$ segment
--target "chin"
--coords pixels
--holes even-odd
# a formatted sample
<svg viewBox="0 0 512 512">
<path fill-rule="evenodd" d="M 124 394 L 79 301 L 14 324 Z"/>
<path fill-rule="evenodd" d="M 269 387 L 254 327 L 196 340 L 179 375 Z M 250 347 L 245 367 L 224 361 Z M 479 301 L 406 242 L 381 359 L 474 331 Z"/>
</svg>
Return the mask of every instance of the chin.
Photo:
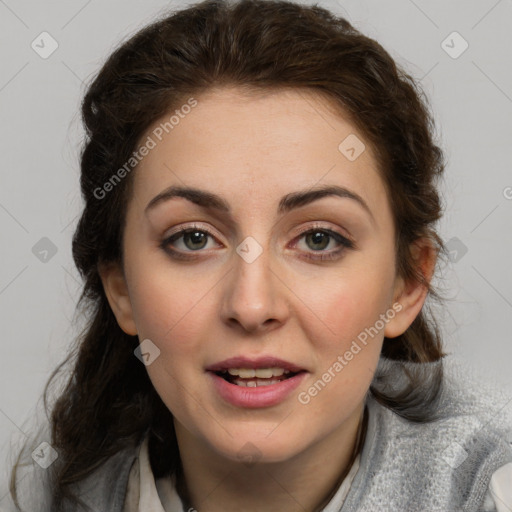
<svg viewBox="0 0 512 512">
<path fill-rule="evenodd" d="M 287 461 L 298 455 L 303 449 L 299 444 L 304 442 L 303 436 L 297 439 L 283 431 L 279 435 L 277 432 L 271 435 L 258 433 L 229 437 L 222 442 L 214 441 L 211 445 L 212 449 L 221 456 L 229 460 L 236 462 L 240 462 L 250 465 L 256 463 L 277 463 Z"/>
</svg>

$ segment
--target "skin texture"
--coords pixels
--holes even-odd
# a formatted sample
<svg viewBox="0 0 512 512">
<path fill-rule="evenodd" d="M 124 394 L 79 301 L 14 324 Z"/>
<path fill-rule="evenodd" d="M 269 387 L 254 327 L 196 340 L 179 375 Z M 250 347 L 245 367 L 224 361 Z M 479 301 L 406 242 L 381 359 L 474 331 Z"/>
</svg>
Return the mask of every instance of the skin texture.
<svg viewBox="0 0 512 512">
<path fill-rule="evenodd" d="M 307 91 L 278 91 L 249 94 L 235 88 L 219 88 L 197 97 L 198 105 L 142 160 L 134 174 L 133 194 L 129 202 L 124 237 L 124 268 L 111 264 L 100 269 L 105 291 L 120 326 L 127 333 L 151 340 L 161 353 L 147 368 L 151 381 L 174 417 L 186 482 L 195 508 L 202 512 L 239 510 L 290 511 L 315 510 L 336 486 L 352 453 L 366 395 L 377 365 L 384 336 L 392 338 L 404 332 L 421 310 L 427 289 L 415 283 L 406 283 L 395 275 L 395 228 L 389 201 L 370 144 L 355 161 L 349 161 L 337 148 L 350 133 L 365 141 L 363 135 L 346 119 L 334 113 L 324 99 Z M 302 385 L 277 406 L 255 409 L 234 407 L 218 396 L 204 367 L 240 354 L 251 358 L 269 354 L 293 363 L 309 371 Z M 401 309 L 308 404 L 299 403 L 298 394 L 307 390 L 347 351 L 360 332 L 370 327 L 398 301 Z M 143 212 L 150 200 L 171 185 L 196 187 L 222 196 L 231 206 L 231 214 L 204 209 L 183 198 L 173 198 Z M 351 198 L 326 197 L 281 215 L 276 212 L 280 199 L 286 194 L 329 184 L 345 187 L 362 197 L 372 214 Z M 193 225 L 212 234 L 193 240 L 182 237 L 166 245 L 191 259 L 175 259 L 160 244 L 179 229 Z M 335 231 L 353 242 L 353 248 L 343 248 L 334 238 L 314 240 L 298 231 L 307 228 Z M 235 250 L 250 235 L 261 245 L 262 253 L 249 264 Z M 419 243 L 416 250 L 419 266 L 430 277 L 435 259 L 428 247 Z M 245 447 L 253 450 L 257 464 L 242 464 L 238 453 Z M 342 250 L 333 260 L 309 260 L 322 253 L 334 253 L 340 246 Z M 145 140 L 159 121 L 140 140 Z"/>
</svg>

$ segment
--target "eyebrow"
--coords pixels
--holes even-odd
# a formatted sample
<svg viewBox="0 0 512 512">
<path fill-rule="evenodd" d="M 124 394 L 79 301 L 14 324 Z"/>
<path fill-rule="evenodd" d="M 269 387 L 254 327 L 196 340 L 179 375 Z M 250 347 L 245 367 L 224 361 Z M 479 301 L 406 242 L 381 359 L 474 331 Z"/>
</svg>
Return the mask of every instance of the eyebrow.
<svg viewBox="0 0 512 512">
<path fill-rule="evenodd" d="M 325 185 L 325 186 L 289 193 L 282 197 L 279 203 L 278 210 L 278 214 L 283 214 L 323 198 L 332 196 L 354 200 L 369 214 L 373 221 L 375 221 L 374 217 L 369 207 L 360 195 L 344 187 L 333 185 Z M 229 203 L 221 197 L 211 192 L 191 187 L 187 187 L 172 185 L 164 190 L 153 198 L 148 204 L 145 209 L 145 213 L 162 203 L 176 197 L 181 197 L 205 209 L 212 209 L 227 213 L 232 212 Z"/>
</svg>

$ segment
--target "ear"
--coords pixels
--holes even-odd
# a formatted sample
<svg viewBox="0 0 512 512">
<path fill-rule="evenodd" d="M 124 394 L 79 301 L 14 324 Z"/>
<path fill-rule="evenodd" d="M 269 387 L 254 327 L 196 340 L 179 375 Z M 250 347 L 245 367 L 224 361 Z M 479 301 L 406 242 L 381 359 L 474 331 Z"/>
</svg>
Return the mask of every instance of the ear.
<svg viewBox="0 0 512 512">
<path fill-rule="evenodd" d="M 106 296 L 113 312 L 120 327 L 126 334 L 133 335 L 137 335 L 137 329 L 134 320 L 132 308 L 125 277 L 121 266 L 117 263 L 99 264 L 98 269 Z"/>
<path fill-rule="evenodd" d="M 400 310 L 396 309 L 397 313 L 386 325 L 384 332 L 385 337 L 392 338 L 396 337 L 404 333 L 420 312 L 427 296 L 428 290 L 426 286 L 414 280 L 404 281 L 403 277 L 397 277 L 395 281 L 394 304 L 397 303 L 401 306 Z M 428 283 L 430 283 L 434 272 L 437 258 L 437 251 L 430 240 L 426 238 L 420 238 L 411 245 L 411 253 L 416 263 L 416 265 Z"/>
</svg>

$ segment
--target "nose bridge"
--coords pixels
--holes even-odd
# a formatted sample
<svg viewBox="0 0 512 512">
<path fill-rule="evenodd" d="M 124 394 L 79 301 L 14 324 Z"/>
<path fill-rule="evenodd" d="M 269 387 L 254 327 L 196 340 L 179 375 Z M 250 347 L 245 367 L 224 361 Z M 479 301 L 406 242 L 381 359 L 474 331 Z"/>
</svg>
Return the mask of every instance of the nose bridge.
<svg viewBox="0 0 512 512">
<path fill-rule="evenodd" d="M 255 330 L 261 328 L 271 320 L 283 321 L 286 313 L 281 287 L 273 269 L 272 254 L 267 245 L 263 246 L 251 237 L 247 237 L 237 248 L 233 258 L 234 269 L 229 274 L 228 281 L 225 288 L 222 313 L 225 321 L 230 322 L 235 320 L 247 330 Z"/>
</svg>

